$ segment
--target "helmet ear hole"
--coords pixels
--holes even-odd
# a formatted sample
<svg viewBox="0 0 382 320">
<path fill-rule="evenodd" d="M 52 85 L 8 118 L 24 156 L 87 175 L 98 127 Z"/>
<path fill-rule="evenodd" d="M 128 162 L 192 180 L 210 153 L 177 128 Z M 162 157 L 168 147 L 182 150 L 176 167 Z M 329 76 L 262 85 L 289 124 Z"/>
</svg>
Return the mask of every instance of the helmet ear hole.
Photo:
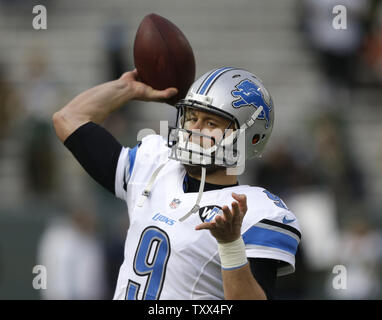
<svg viewBox="0 0 382 320">
<path fill-rule="evenodd" d="M 257 144 L 260 140 L 260 136 L 259 134 L 255 134 L 252 138 L 252 145 L 253 145 Z"/>
</svg>

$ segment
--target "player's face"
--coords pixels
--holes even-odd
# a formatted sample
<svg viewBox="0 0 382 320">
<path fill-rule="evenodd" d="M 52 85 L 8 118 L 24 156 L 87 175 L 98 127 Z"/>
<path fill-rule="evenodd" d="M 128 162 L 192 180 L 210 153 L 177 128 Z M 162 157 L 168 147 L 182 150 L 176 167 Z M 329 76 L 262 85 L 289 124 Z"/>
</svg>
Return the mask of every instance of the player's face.
<svg viewBox="0 0 382 320">
<path fill-rule="evenodd" d="M 209 112 L 207 112 L 191 108 L 186 108 L 184 118 L 184 129 L 190 130 L 205 135 L 212 137 L 217 141 L 221 140 L 225 131 L 227 137 L 233 130 L 227 130 L 230 124 L 230 121 L 226 119 Z M 203 137 L 196 135 L 191 135 L 190 140 L 194 142 L 199 144 L 205 148 L 211 147 L 214 143 L 212 139 L 207 139 Z"/>
</svg>

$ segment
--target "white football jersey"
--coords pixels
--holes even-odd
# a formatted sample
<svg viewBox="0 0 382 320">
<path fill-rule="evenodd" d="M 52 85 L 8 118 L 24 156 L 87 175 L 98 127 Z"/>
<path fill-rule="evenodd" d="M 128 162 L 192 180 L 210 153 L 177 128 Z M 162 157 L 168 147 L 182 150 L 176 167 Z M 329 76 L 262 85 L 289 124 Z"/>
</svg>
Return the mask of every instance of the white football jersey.
<svg viewBox="0 0 382 320">
<path fill-rule="evenodd" d="M 144 138 L 139 148 L 123 148 L 118 161 L 115 184 L 116 196 L 126 201 L 128 209 L 130 224 L 125 244 L 124 261 L 120 269 L 114 299 L 224 299 L 220 260 L 216 240 L 208 230 L 195 231 L 195 227 L 204 221 L 211 221 L 224 205 L 231 207 L 233 199 L 231 193 L 246 194 L 248 209 L 242 224 L 242 233 L 248 258 L 267 258 L 281 261 L 277 275 L 284 275 L 294 271 L 295 255 L 301 237 L 297 220 L 281 199 L 262 188 L 243 185 L 216 190 L 203 192 L 199 212 L 194 213 L 183 222 L 178 221 L 195 205 L 198 192 L 184 193 L 183 183 L 186 172 L 184 167 L 180 162 L 168 159 L 169 150 L 164 139 L 157 135 L 151 135 Z M 155 179 L 151 192 L 141 207 L 138 205 L 143 191 L 155 170 L 163 163 L 165 164 Z"/>
</svg>

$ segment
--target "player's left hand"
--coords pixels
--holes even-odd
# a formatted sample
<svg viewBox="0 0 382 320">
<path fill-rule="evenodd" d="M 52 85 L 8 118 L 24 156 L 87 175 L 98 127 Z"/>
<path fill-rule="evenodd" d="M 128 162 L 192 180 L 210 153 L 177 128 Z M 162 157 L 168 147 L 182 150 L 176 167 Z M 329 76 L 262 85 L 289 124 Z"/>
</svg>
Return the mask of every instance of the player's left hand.
<svg viewBox="0 0 382 320">
<path fill-rule="evenodd" d="M 231 242 L 237 240 L 241 235 L 241 227 L 243 219 L 247 211 L 247 200 L 246 195 L 240 194 L 232 193 L 232 197 L 237 201 L 231 203 L 232 207 L 231 211 L 228 206 L 222 206 L 223 215 L 216 216 L 214 220 L 210 222 L 205 222 L 196 226 L 194 230 L 210 230 L 211 234 L 215 237 L 218 242 L 223 243 Z"/>
</svg>

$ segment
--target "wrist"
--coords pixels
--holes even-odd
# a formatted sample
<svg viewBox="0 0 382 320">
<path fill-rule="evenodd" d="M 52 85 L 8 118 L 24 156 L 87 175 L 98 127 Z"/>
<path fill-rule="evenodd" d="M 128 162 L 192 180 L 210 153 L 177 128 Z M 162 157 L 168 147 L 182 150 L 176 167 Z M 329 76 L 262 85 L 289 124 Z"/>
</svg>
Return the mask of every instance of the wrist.
<svg viewBox="0 0 382 320">
<path fill-rule="evenodd" d="M 221 266 L 223 270 L 230 270 L 239 268 L 247 264 L 248 262 L 245 249 L 245 245 L 243 240 L 241 236 L 238 239 L 231 242 L 225 243 L 218 242 L 218 250 L 221 262 Z"/>
</svg>

